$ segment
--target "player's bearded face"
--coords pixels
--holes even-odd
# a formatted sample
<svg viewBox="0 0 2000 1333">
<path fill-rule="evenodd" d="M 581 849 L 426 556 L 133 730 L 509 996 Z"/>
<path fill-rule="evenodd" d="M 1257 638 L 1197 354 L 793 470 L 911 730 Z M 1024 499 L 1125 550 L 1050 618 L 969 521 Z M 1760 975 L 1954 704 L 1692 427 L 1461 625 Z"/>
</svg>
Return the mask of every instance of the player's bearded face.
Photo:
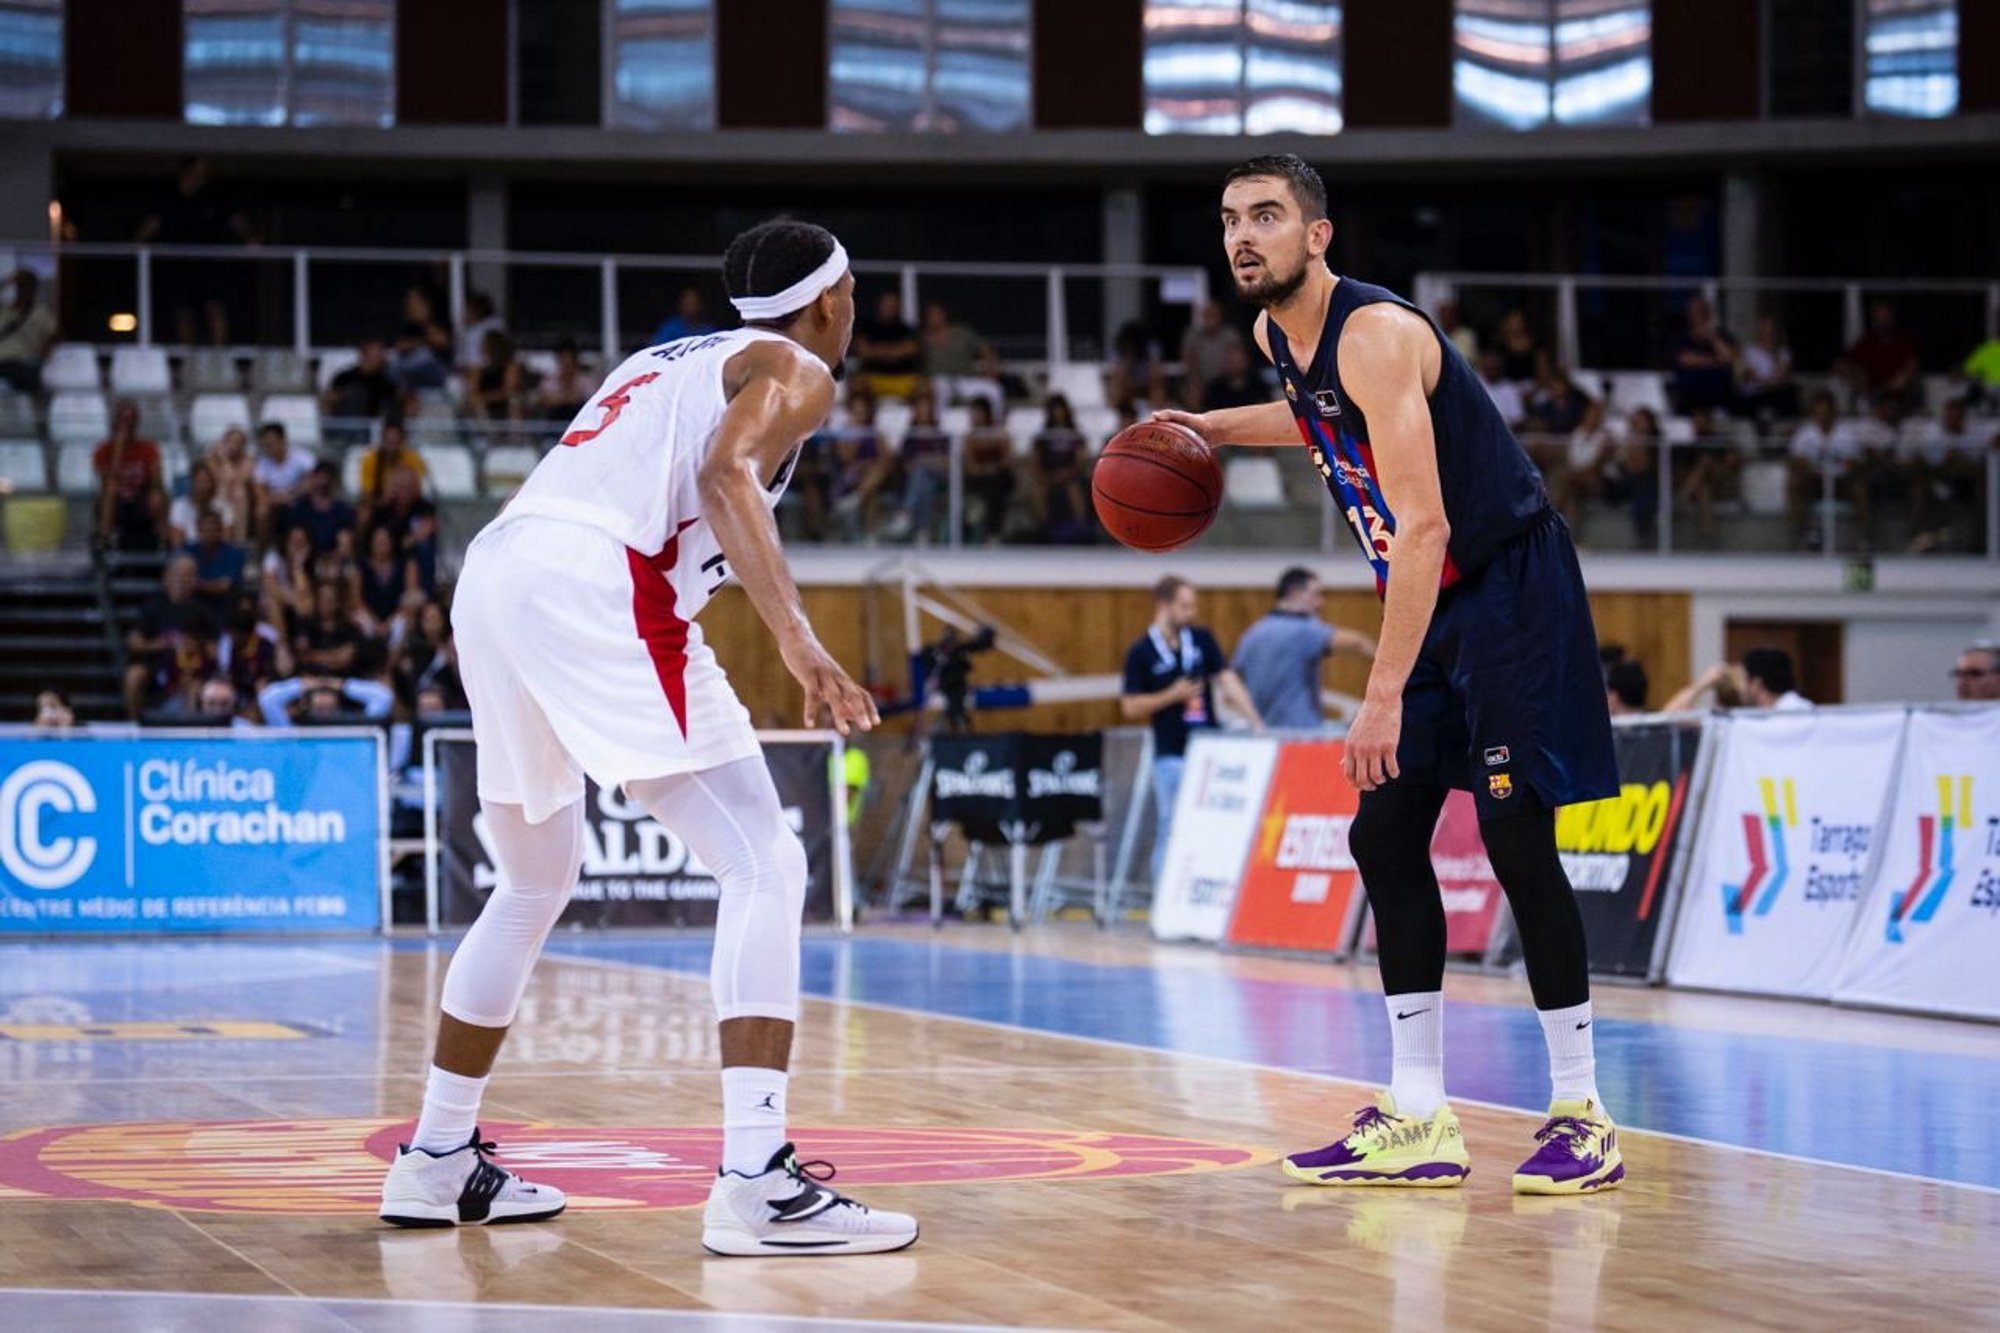
<svg viewBox="0 0 2000 1333">
<path fill-rule="evenodd" d="M 1231 256 L 1231 271 L 1239 296 L 1246 301 L 1265 307 L 1281 306 L 1300 290 L 1306 279 L 1309 259 L 1303 226 L 1296 228 L 1297 237 L 1287 237 L 1284 244 L 1274 244 L 1280 238 L 1267 236 L 1254 245 L 1239 246 Z"/>
</svg>

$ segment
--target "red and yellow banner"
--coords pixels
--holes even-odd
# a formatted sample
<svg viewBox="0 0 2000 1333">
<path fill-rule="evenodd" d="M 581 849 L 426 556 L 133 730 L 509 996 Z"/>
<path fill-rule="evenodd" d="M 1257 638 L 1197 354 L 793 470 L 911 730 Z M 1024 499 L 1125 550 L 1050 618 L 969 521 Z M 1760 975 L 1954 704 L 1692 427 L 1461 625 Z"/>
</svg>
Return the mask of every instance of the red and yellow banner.
<svg viewBox="0 0 2000 1333">
<path fill-rule="evenodd" d="M 1343 741 L 1288 741 L 1282 745 L 1247 862 L 1227 938 L 1234 945 L 1340 954 L 1347 950 L 1357 898 L 1358 879 L 1348 846 L 1348 832 L 1359 796 L 1342 774 Z"/>
</svg>

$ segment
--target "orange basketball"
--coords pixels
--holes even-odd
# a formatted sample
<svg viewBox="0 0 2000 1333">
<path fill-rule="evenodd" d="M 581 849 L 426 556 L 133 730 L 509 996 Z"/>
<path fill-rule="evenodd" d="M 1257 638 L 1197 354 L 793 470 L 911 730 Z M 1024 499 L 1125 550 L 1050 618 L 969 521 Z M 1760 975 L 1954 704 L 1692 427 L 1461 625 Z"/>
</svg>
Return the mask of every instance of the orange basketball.
<svg viewBox="0 0 2000 1333">
<path fill-rule="evenodd" d="M 1216 517 L 1224 490 L 1223 472 L 1212 449 L 1195 432 L 1177 424 L 1148 419 L 1123 429 L 1108 442 L 1093 469 L 1091 481 L 1095 510 L 1105 530 L 1125 546 L 1149 552 L 1168 552 L 1190 543 L 1206 531 Z"/>
</svg>

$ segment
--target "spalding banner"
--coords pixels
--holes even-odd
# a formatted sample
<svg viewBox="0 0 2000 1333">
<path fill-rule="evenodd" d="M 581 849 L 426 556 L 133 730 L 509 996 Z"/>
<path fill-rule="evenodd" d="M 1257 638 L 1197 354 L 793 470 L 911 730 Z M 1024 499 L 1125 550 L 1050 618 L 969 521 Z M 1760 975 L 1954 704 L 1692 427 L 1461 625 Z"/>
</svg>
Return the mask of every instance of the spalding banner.
<svg viewBox="0 0 2000 1333">
<path fill-rule="evenodd" d="M 1340 772 L 1345 743 L 1338 740 L 1283 742 L 1243 875 L 1227 937 L 1233 945 L 1344 955 L 1352 938 L 1359 897 L 1355 866 L 1348 847 L 1348 833 L 1359 795 Z"/>
<path fill-rule="evenodd" d="M 931 819 L 957 824 L 970 840 L 989 844 L 1008 842 L 1037 845 L 1069 837 L 1079 824 L 1103 819 L 1103 739 L 1098 733 L 1044 735 L 1014 732 L 983 735 L 938 737 L 932 739 Z"/>
<path fill-rule="evenodd" d="M 1719 751 L 1704 803 L 1699 835 L 1679 911 L 1668 975 L 1674 985 L 1829 999 L 1856 919 L 1904 729 L 1901 710 L 1823 710 L 1719 719 Z"/>
<path fill-rule="evenodd" d="M 1653 974 L 1668 887 L 1701 734 L 1701 723 L 1692 720 L 1620 726 L 1615 733 L 1621 788 L 1619 796 L 1560 809 L 1557 819 L 1557 844 L 1583 918 L 1593 973 L 1644 978 Z"/>
<path fill-rule="evenodd" d="M 557 924 L 588 926 L 706 926 L 714 924 L 718 885 L 683 841 L 617 792 L 586 782 L 582 872 L 577 889 Z M 468 732 L 436 734 L 438 897 L 435 925 L 463 927 L 474 920 L 497 881 L 492 846 L 476 801 L 475 748 Z M 835 918 L 835 859 L 829 767 L 832 745 L 826 741 L 767 743 L 763 749 L 787 819 L 804 844 L 809 869 L 804 919 L 823 922 Z"/>
<path fill-rule="evenodd" d="M 382 922 L 384 777 L 380 733 L 306 731 L 188 737 L 186 733 L 50 736 L 14 732 L 0 746 L 0 932 L 352 931 L 377 929 Z"/>
<path fill-rule="evenodd" d="M 1941 1012 L 1970 1017 L 2000 1018 L 2000 988 L 1993 973 L 2000 956 L 2000 706 L 1972 711 L 1920 711 L 1912 713 L 1883 855 L 1855 929 L 1835 996 L 1836 1000 Z"/>
</svg>

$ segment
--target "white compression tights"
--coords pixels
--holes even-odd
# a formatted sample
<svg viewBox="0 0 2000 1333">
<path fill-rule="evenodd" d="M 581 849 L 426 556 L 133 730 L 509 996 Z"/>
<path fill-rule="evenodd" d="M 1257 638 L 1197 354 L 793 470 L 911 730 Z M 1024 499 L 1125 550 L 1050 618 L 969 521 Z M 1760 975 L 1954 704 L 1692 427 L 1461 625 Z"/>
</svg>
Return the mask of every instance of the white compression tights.
<svg viewBox="0 0 2000 1333">
<path fill-rule="evenodd" d="M 719 1019 L 759 1017 L 797 1020 L 799 943 L 807 870 L 804 850 L 787 823 L 763 758 L 754 756 L 709 770 L 627 784 L 627 794 L 682 841 L 720 883 L 720 900 L 711 975 L 714 1002 Z M 482 807 L 498 864 L 499 884 L 451 961 L 443 991 L 444 1012 L 475 1027 L 510 1026 L 534 962 L 577 882 L 580 867 L 583 809 L 579 801 L 538 825 L 527 824 L 519 806 L 489 803 Z"/>
</svg>

